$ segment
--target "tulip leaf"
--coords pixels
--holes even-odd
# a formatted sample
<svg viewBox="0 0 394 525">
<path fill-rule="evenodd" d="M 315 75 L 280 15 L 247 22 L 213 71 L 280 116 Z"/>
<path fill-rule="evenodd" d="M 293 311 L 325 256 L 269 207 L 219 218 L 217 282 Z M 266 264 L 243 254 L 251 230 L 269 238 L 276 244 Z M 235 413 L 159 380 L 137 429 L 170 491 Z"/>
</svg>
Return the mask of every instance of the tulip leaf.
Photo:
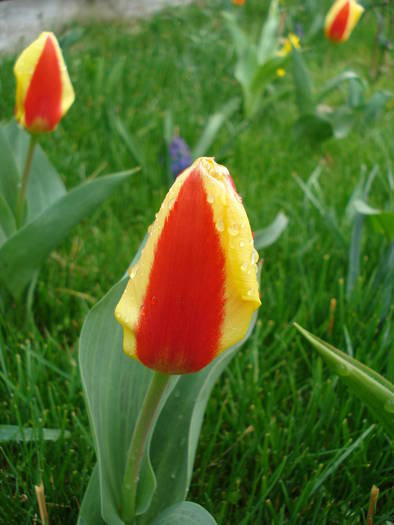
<svg viewBox="0 0 394 525">
<path fill-rule="evenodd" d="M 261 36 L 257 48 L 258 64 L 262 64 L 274 55 L 278 44 L 278 34 L 280 21 L 279 10 L 279 0 L 272 0 L 269 9 L 268 16 L 263 26 Z"/>
<path fill-rule="evenodd" d="M 7 202 L 0 192 L 0 246 L 6 241 L 9 236 L 13 234 L 16 229 L 15 217 L 10 208 Z"/>
<path fill-rule="evenodd" d="M 0 280 L 8 289 L 14 297 L 18 298 L 51 251 L 55 249 L 65 239 L 72 229 L 77 224 L 107 198 L 111 195 L 114 190 L 132 174 L 133 170 L 109 175 L 84 183 L 73 189 L 46 209 L 35 219 L 10 236 L 0 249 Z"/>
<path fill-rule="evenodd" d="M 207 510 L 195 503 L 187 501 L 183 501 L 183 502 L 175 504 L 161 512 L 151 523 L 151 525 L 217 525 L 217 523 Z"/>
<path fill-rule="evenodd" d="M 63 435 L 63 437 L 69 437 L 69 432 L 63 432 L 59 429 L 55 429 L 43 428 L 39 429 L 29 428 L 21 428 L 16 425 L 0 425 L 0 442 L 24 442 L 44 440 L 45 441 L 56 441 Z"/>
<path fill-rule="evenodd" d="M 36 144 L 32 161 L 27 188 L 26 196 L 27 204 L 27 213 L 25 216 L 25 222 L 30 222 L 40 215 L 43 211 L 60 198 L 67 193 L 61 178 L 54 167 L 49 160 L 39 144 Z M 18 172 L 18 178 L 21 180 L 30 139 L 30 135 L 13 121 L 3 126 Z"/>
<path fill-rule="evenodd" d="M 319 354 L 326 362 L 341 378 L 347 385 L 367 406 L 371 412 L 384 426 L 390 436 L 394 438 L 394 385 L 370 368 L 315 336 L 300 326 L 296 323 L 294 323 L 297 329 L 313 346 L 317 350 Z"/>
<path fill-rule="evenodd" d="M 357 212 L 363 215 L 369 216 L 376 231 L 382 233 L 386 236 L 389 241 L 393 238 L 394 234 L 394 211 L 389 211 L 381 210 L 373 208 L 363 201 L 359 199 L 354 201 L 354 206 Z"/>
<path fill-rule="evenodd" d="M 128 277 L 124 277 L 88 314 L 83 327 L 80 340 L 79 353 L 81 376 L 89 413 L 98 462 L 99 482 L 101 497 L 101 515 L 105 522 L 117 525 L 123 523 L 119 515 L 121 490 L 127 454 L 136 420 L 153 374 L 151 370 L 125 355 L 122 349 L 123 341 L 123 333 L 121 327 L 114 318 L 114 311 L 128 281 Z M 156 483 L 149 459 L 145 458 L 137 494 L 137 514 L 144 512 L 149 505 Z M 168 395 L 178 379 L 174 377 L 167 391 Z M 165 395 L 160 406 L 166 401 Z"/>
<path fill-rule="evenodd" d="M 134 425 L 152 375 L 152 371 L 125 355 L 122 350 L 122 329 L 114 319 L 114 311 L 129 277 L 124 277 L 88 314 L 81 333 L 79 353 L 82 382 L 87 403 L 98 461 L 98 477 L 93 473 L 84 501 L 83 509 L 88 508 L 92 514 L 94 505 L 101 504 L 101 517 L 107 523 L 122 525 L 119 515 L 121 485 L 126 455 Z M 137 495 L 138 525 L 150 524 L 157 514 L 170 505 L 184 501 L 190 483 L 195 455 L 203 417 L 210 393 L 217 379 L 243 342 L 223 353 L 207 367 L 198 373 L 180 376 L 164 405 L 154 427 L 148 447 L 150 457 L 146 456 Z M 97 523 L 81 515 L 80 524 L 93 525 Z M 93 484 L 100 487 L 101 503 L 93 492 Z M 255 324 L 255 314 L 244 341 L 248 338 Z"/>
<path fill-rule="evenodd" d="M 287 216 L 283 212 L 279 212 L 272 223 L 267 227 L 259 230 L 255 232 L 254 239 L 254 244 L 256 249 L 261 249 L 269 246 L 275 243 L 282 233 L 287 227 L 289 220 Z"/>
<path fill-rule="evenodd" d="M 313 96 L 313 88 L 310 76 L 309 71 L 300 51 L 293 46 L 291 55 L 292 57 L 292 69 L 291 67 L 295 90 L 296 102 L 301 115 L 314 113 L 315 107 Z"/>
<path fill-rule="evenodd" d="M 295 124 L 295 133 L 298 138 L 307 138 L 312 143 L 320 143 L 334 136 L 334 129 L 332 124 L 329 119 L 315 113 L 305 113 L 299 117 Z"/>
<path fill-rule="evenodd" d="M 0 123 L 0 157 L 1 161 L 0 170 L 0 194 L 3 198 L 12 212 L 15 214 L 16 210 L 16 199 L 19 181 L 19 172 L 9 143 L 7 137 L 5 126 Z"/>
<path fill-rule="evenodd" d="M 366 86 L 366 82 L 362 80 L 358 74 L 351 70 L 347 70 L 332 79 L 321 89 L 317 95 L 316 100 L 317 102 L 321 102 L 323 100 L 334 91 L 338 89 L 344 82 L 349 82 L 349 86 L 352 83 L 363 90 Z M 354 98 L 355 92 L 351 92 L 352 100 L 353 104 L 351 104 L 352 106 L 356 105 Z M 360 102 L 361 93 L 357 90 L 357 101 Z"/>
<path fill-rule="evenodd" d="M 223 123 L 239 108 L 239 98 L 233 98 L 228 102 L 217 112 L 210 116 L 199 140 L 192 153 L 192 157 L 195 159 L 201 156 L 206 155 Z"/>
<path fill-rule="evenodd" d="M 77 525 L 106 525 L 106 522 L 102 519 L 101 515 L 100 492 L 100 487 L 98 465 L 97 463 L 93 470 L 80 507 Z"/>
</svg>

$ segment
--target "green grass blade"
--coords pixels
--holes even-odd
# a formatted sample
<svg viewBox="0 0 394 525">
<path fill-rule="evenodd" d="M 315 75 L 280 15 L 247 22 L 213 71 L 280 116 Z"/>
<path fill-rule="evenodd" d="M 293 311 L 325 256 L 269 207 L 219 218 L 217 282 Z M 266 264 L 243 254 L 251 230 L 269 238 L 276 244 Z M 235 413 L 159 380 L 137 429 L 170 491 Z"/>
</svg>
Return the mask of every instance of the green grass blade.
<svg viewBox="0 0 394 525">
<path fill-rule="evenodd" d="M 394 437 L 394 385 L 374 371 L 357 360 L 349 356 L 315 336 L 300 326 L 296 323 L 293 323 L 297 329 L 314 347 L 326 362 L 341 378 L 354 393 L 363 400 L 373 414 L 385 427 L 390 436 Z"/>
</svg>

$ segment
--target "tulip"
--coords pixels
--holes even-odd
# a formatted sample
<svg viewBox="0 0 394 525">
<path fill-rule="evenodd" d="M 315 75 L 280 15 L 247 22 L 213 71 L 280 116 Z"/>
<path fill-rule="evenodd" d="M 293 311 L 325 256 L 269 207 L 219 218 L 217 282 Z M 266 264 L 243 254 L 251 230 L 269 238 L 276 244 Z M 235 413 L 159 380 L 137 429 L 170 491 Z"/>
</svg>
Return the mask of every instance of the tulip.
<svg viewBox="0 0 394 525">
<path fill-rule="evenodd" d="M 33 43 L 24 50 L 15 63 L 14 70 L 17 82 L 15 114 L 17 119 L 28 131 L 35 133 L 48 132 L 54 130 L 60 120 L 68 110 L 74 101 L 74 93 L 59 45 L 53 33 L 43 32 Z"/>
<path fill-rule="evenodd" d="M 115 311 L 115 317 L 124 329 L 124 352 L 155 371 L 167 374 L 179 374 L 195 372 L 206 366 L 218 355 L 244 338 L 254 311 L 261 305 L 256 274 L 258 255 L 254 247 L 252 234 L 247 215 L 227 169 L 210 158 L 199 158 L 177 178 L 167 195 L 149 231 L 149 236 L 137 263 L 129 272 L 129 281 Z"/>
<path fill-rule="evenodd" d="M 232 0 L 233 5 L 243 6 L 245 4 L 245 0 Z"/>
<path fill-rule="evenodd" d="M 340 43 L 345 42 L 349 38 L 352 31 L 364 11 L 364 8 L 354 0 L 336 0 L 327 14 L 324 28 L 325 36 L 331 41 Z"/>
</svg>

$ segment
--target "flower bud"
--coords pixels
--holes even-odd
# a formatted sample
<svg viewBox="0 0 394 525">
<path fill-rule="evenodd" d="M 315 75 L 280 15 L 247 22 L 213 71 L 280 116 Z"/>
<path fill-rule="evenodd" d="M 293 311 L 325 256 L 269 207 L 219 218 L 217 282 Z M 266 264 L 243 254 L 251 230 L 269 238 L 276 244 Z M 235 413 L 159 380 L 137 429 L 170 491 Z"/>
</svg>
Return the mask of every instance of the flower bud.
<svg viewBox="0 0 394 525">
<path fill-rule="evenodd" d="M 48 132 L 54 130 L 60 120 L 68 110 L 74 101 L 74 93 L 61 50 L 54 34 L 44 31 L 34 42 L 23 51 L 15 63 L 14 70 L 17 84 L 15 114 L 17 120 L 29 131 L 35 133 Z"/>
<path fill-rule="evenodd" d="M 195 372 L 206 366 L 221 353 L 243 339 L 246 333 L 254 311 L 260 306 L 256 264 L 259 257 L 254 247 L 251 229 L 245 210 L 227 169 L 210 158 L 199 158 L 178 177 L 169 191 L 149 231 L 149 236 L 137 263 L 130 271 L 130 279 L 115 311 L 115 316 L 124 329 L 124 352 L 155 371 L 173 374 Z"/>
<path fill-rule="evenodd" d="M 326 16 L 324 29 L 325 35 L 331 41 L 340 43 L 345 42 L 349 38 L 352 31 L 364 11 L 364 8 L 354 0 L 336 0 L 329 11 Z"/>
</svg>

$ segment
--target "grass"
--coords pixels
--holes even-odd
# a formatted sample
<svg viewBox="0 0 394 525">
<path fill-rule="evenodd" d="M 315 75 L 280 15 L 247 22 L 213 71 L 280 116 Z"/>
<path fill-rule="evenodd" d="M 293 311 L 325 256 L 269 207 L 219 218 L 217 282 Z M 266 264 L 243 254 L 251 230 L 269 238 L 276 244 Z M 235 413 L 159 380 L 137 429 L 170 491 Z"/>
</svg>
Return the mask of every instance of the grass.
<svg viewBox="0 0 394 525">
<path fill-rule="evenodd" d="M 379 309 L 385 290 L 372 284 L 384 243 L 369 227 L 364 231 L 360 274 L 350 299 L 345 296 L 350 228 L 343 218 L 345 207 L 362 169 L 380 168 L 369 199 L 373 206 L 387 202 L 389 161 L 393 156 L 392 105 L 373 128 L 356 130 L 343 141 L 329 141 L 318 149 L 294 140 L 291 129 L 296 113 L 292 97 L 266 110 L 259 120 L 235 139 L 221 160 L 230 168 L 255 230 L 268 224 L 281 208 L 290 218 L 289 228 L 277 244 L 265 250 L 261 307 L 256 331 L 217 383 L 209 403 L 201 436 L 189 498 L 205 506 L 216 518 L 219 525 L 251 525 L 265 523 L 352 524 L 365 523 L 369 494 L 373 483 L 381 488 L 375 525 L 393 520 L 393 470 L 392 442 L 362 405 L 326 368 L 291 325 L 295 320 L 317 335 L 346 350 L 351 343 L 355 356 L 393 381 L 392 310 L 382 323 Z M 50 257 L 40 272 L 35 299 L 35 324 L 25 327 L 21 307 L 11 302 L 1 317 L 0 391 L 1 423 L 36 428 L 40 438 L 33 442 L 0 444 L 0 522 L 11 524 L 40 523 L 33 486 L 43 479 L 51 523 L 74 523 L 95 459 L 80 382 L 77 354 L 78 338 L 86 312 L 123 275 L 168 187 L 163 161 L 163 115 L 170 108 L 183 138 L 195 145 L 209 115 L 240 91 L 232 75 L 234 55 L 216 2 L 213 7 L 195 6 L 168 11 L 136 23 L 72 26 L 63 35 L 65 56 L 78 99 L 56 132 L 39 140 L 70 189 L 95 171 L 112 172 L 138 164 L 114 129 L 111 117 L 115 113 L 142 146 L 146 168 L 94 215 L 74 230 L 72 237 Z M 307 51 L 314 79 L 319 84 L 350 66 L 366 76 L 373 36 L 371 19 L 367 18 L 346 46 L 330 48 L 319 40 Z M 292 174 L 306 181 L 318 164 L 322 166 L 320 182 L 327 206 L 338 218 L 345 245 L 338 242 L 317 210 L 308 203 Z M 13 56 L 5 56 L 0 63 L 0 117 L 11 118 L 14 101 Z M 222 129 L 211 149 L 214 155 L 228 142 L 241 113 Z M 41 428 L 60 428 L 71 435 L 55 442 L 43 441 Z M 244 23 L 252 25 L 263 9 L 256 2 L 248 4 Z M 330 299 L 337 298 L 333 332 L 329 333 Z M 390 78 L 383 74 L 376 87 L 390 87 Z"/>
</svg>

